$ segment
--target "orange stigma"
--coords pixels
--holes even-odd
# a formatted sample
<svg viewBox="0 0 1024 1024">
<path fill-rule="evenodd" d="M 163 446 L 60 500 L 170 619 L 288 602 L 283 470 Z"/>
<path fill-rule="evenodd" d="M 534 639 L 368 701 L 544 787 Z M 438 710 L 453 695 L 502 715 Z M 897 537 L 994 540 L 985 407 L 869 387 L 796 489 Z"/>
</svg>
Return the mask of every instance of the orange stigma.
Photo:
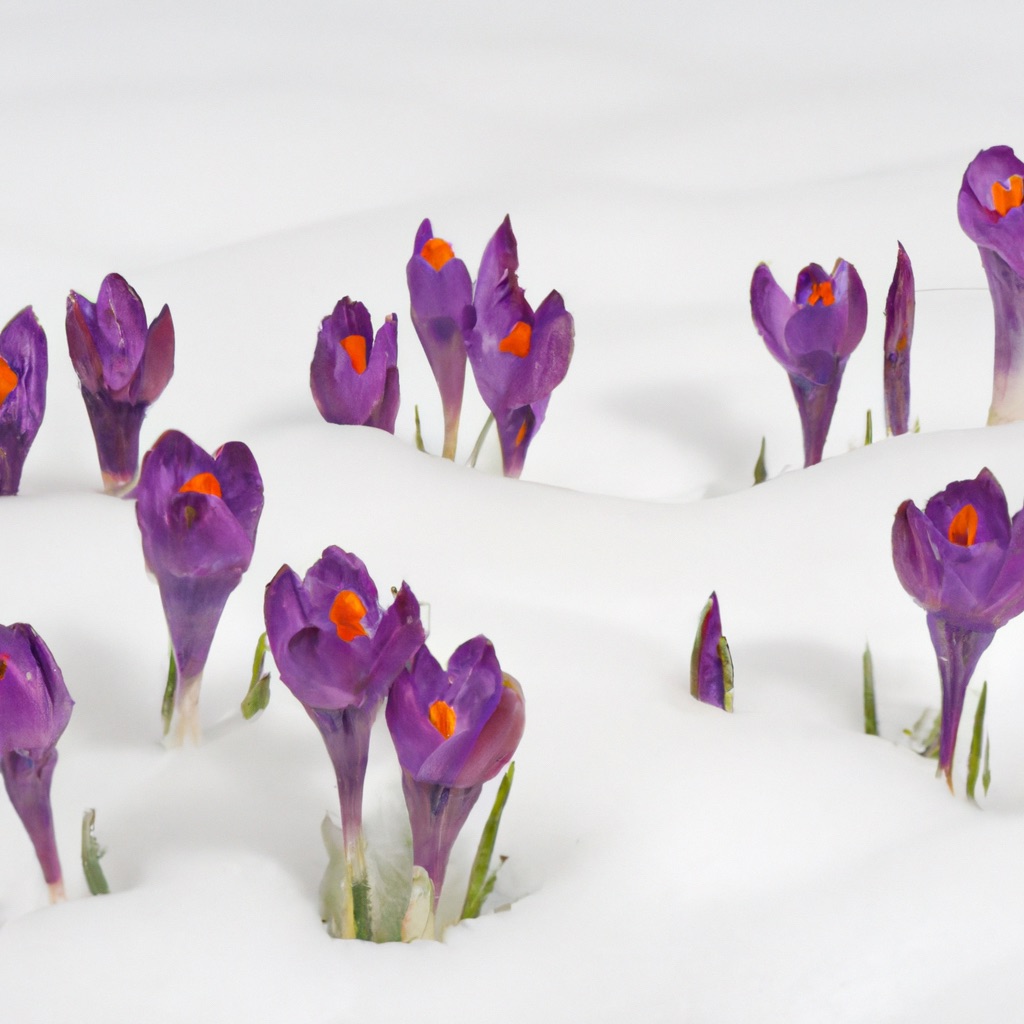
<svg viewBox="0 0 1024 1024">
<path fill-rule="evenodd" d="M 204 472 L 194 476 L 179 487 L 179 493 L 193 492 L 210 495 L 218 498 L 222 498 L 222 491 L 218 480 L 212 473 Z"/>
<path fill-rule="evenodd" d="M 440 271 L 447 262 L 454 258 L 454 251 L 448 242 L 440 238 L 430 238 L 423 246 L 420 252 L 420 256 L 436 271 Z"/>
<path fill-rule="evenodd" d="M 524 420 L 516 436 L 514 444 L 517 447 L 521 445 L 525 439 L 527 432 L 527 422 Z"/>
<path fill-rule="evenodd" d="M 341 590 L 334 599 L 329 615 L 330 621 L 335 625 L 339 638 L 346 642 L 350 642 L 359 636 L 367 636 L 366 631 L 361 622 L 366 613 L 366 609 L 360 598 L 355 592 L 348 590 Z"/>
<path fill-rule="evenodd" d="M 520 358 L 526 357 L 530 352 L 532 333 L 532 326 L 522 321 L 518 321 L 506 337 L 501 340 L 498 345 L 499 351 L 510 353 Z"/>
<path fill-rule="evenodd" d="M 991 185 L 992 193 L 993 209 L 1001 217 L 1006 215 L 1010 209 L 1020 207 L 1024 202 L 1024 178 L 1020 175 L 1012 175 L 1005 186 L 998 180 Z"/>
<path fill-rule="evenodd" d="M 456 714 L 454 709 L 443 700 L 437 700 L 430 705 L 429 712 L 429 721 L 446 740 L 454 734 L 456 723 Z"/>
<path fill-rule="evenodd" d="M 812 306 L 816 304 L 820 301 L 826 306 L 830 306 L 834 303 L 835 299 L 832 282 L 830 279 L 822 282 L 814 282 L 808 299 L 807 304 Z"/>
<path fill-rule="evenodd" d="M 896 345 L 896 352 L 902 352 L 906 350 L 908 344 L 907 335 L 903 333 L 899 338 Z"/>
<path fill-rule="evenodd" d="M 367 362 L 367 340 L 363 335 L 353 334 L 340 339 L 340 344 L 348 356 L 354 371 L 360 375 L 366 370 Z"/>
<path fill-rule="evenodd" d="M 978 514 L 973 505 L 967 504 L 960 509 L 953 518 L 948 529 L 948 538 L 952 543 L 966 547 L 972 546 L 975 542 L 978 524 Z"/>
<path fill-rule="evenodd" d="M 0 406 L 18 385 L 19 379 L 18 375 L 12 370 L 7 361 L 0 357 Z"/>
</svg>

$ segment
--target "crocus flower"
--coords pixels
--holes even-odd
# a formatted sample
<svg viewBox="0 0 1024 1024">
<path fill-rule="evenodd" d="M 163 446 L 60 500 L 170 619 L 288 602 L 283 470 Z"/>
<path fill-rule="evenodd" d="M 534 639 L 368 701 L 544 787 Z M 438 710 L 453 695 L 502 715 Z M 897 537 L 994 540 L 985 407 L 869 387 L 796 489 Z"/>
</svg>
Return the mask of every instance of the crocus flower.
<svg viewBox="0 0 1024 1024">
<path fill-rule="evenodd" d="M 349 885 L 357 891 L 367 886 L 361 811 L 371 727 L 392 683 L 425 640 L 417 599 L 404 583 L 386 612 L 379 604 L 377 589 L 361 559 L 332 545 L 301 579 L 285 564 L 266 588 L 264 609 L 267 637 L 282 681 L 300 701 L 322 735 L 337 778 Z M 368 937 L 356 929 L 355 909 L 345 937 Z"/>
<path fill-rule="evenodd" d="M 1008 146 L 997 146 L 980 152 L 965 170 L 957 205 L 960 225 L 969 238 L 977 244 L 988 283 L 994 310 L 995 346 L 993 396 L 989 414 L 990 425 L 1024 419 L 1024 208 L 1024 165 Z"/>
<path fill-rule="evenodd" d="M 241 442 L 227 442 L 211 456 L 179 431 L 166 431 L 146 455 L 134 494 L 146 566 L 156 577 L 169 630 L 177 673 L 175 704 L 178 721 L 175 742 L 199 737 L 198 701 L 201 678 L 216 628 L 227 600 L 250 563 L 263 503 L 263 481 L 249 448 Z"/>
<path fill-rule="evenodd" d="M 94 435 L 105 489 L 109 493 L 118 493 L 133 481 L 139 462 L 139 435 L 148 406 L 160 396 L 174 372 L 174 326 L 166 304 L 148 327 L 144 306 L 138 294 L 120 275 L 110 274 L 104 278 L 95 304 L 72 290 L 67 300 L 66 331 L 70 356 L 81 383 L 82 394 Z"/>
<path fill-rule="evenodd" d="M 573 351 L 574 323 L 558 291 L 551 291 L 534 313 L 519 283 L 517 246 L 508 215 L 485 248 L 475 288 L 476 329 L 466 339 L 468 355 L 481 396 L 495 418 L 502 454 L 504 475 L 519 478 L 530 443 L 543 422 L 551 392 L 565 377 Z"/>
<path fill-rule="evenodd" d="M 883 378 L 886 424 L 888 433 L 895 435 L 906 433 L 909 427 L 910 381 L 910 351 L 913 334 L 915 313 L 915 286 L 911 262 L 902 244 L 898 242 L 898 251 L 895 271 L 885 304 L 884 362 Z"/>
<path fill-rule="evenodd" d="M 64 885 L 55 839 L 50 797 L 52 777 L 58 758 L 56 745 L 70 719 L 73 703 L 65 685 L 62 674 L 47 646 L 30 625 L 18 623 L 9 627 L 0 625 L 0 768 L 9 797 L 32 842 L 53 902 L 64 898 Z"/>
<path fill-rule="evenodd" d="M 1017 512 L 1011 521 L 1002 488 L 989 470 L 984 468 L 976 479 L 953 482 L 929 500 L 923 512 L 909 499 L 901 504 L 896 514 L 892 532 L 893 560 L 902 586 L 926 611 L 929 631 L 937 654 L 942 693 L 939 763 L 952 789 L 951 774 L 956 737 L 966 690 L 979 659 L 991 642 L 997 629 L 1024 610 L 1024 512 Z"/>
<path fill-rule="evenodd" d="M 0 332 L 0 495 L 12 495 L 18 492 L 25 458 L 42 422 L 45 409 L 48 360 L 46 337 L 30 306 L 15 316 Z"/>
<path fill-rule="evenodd" d="M 809 264 L 798 274 L 795 296 L 792 300 L 779 287 L 767 265 L 763 263 L 756 268 L 751 285 L 751 307 L 754 323 L 771 353 L 788 373 L 803 427 L 805 467 L 820 462 L 846 362 L 864 334 L 867 316 L 866 294 L 856 269 L 844 260 L 837 260 L 831 275 L 817 264 Z"/>
<path fill-rule="evenodd" d="M 733 708 L 733 665 L 728 643 L 722 632 L 719 604 L 716 593 L 712 593 L 702 612 L 691 657 L 691 693 L 696 699 L 731 712 Z"/>
<path fill-rule="evenodd" d="M 337 303 L 332 313 L 322 321 L 310 369 L 310 386 L 316 406 L 326 421 L 337 424 L 374 426 L 393 434 L 400 398 L 397 358 L 397 321 L 394 314 L 388 315 L 374 337 L 370 315 L 365 306 L 346 297 Z"/>
<path fill-rule="evenodd" d="M 472 301 L 472 285 L 468 270 L 462 260 L 457 258 L 449 242 L 434 236 L 430 219 L 424 219 L 417 232 L 413 252 L 406 269 L 411 305 L 411 318 L 438 386 L 442 402 L 445 429 L 442 457 L 454 459 L 464 390 L 466 359 L 466 342 L 476 322 L 476 314 Z"/>
<path fill-rule="evenodd" d="M 424 645 L 410 669 L 403 672 L 394 683 L 387 705 L 386 718 L 403 772 L 403 788 L 412 827 L 414 864 L 425 869 L 433 885 L 435 909 L 441 892 L 451 849 L 486 781 L 494 777 L 510 761 L 522 735 L 525 719 L 524 699 L 519 683 L 502 671 L 490 640 L 480 635 L 456 648 L 444 670 Z"/>
</svg>

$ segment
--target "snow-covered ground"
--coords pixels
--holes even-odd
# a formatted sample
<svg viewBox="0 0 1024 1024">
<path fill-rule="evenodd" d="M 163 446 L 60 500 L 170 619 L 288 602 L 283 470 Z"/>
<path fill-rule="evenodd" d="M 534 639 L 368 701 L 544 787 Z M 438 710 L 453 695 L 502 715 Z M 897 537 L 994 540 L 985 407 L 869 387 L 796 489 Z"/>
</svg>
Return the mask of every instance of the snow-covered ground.
<svg viewBox="0 0 1024 1024">
<path fill-rule="evenodd" d="M 52 793 L 70 901 L 54 908 L 15 812 L 0 799 L 0 1020 L 63 1024 L 391 1021 L 427 1017 L 451 1021 L 920 1022 L 1012 1019 L 1021 1004 L 1024 891 L 1017 881 L 1024 842 L 1024 622 L 1002 629 L 975 675 L 988 680 L 993 786 L 981 809 L 950 793 L 901 735 L 940 694 L 924 618 L 893 573 L 888 538 L 895 508 L 990 466 L 1016 508 L 1024 501 L 1024 426 L 984 428 L 991 385 L 991 312 L 976 249 L 958 229 L 954 204 L 964 166 L 984 145 L 1024 143 L 1012 87 L 1020 60 L 1015 33 L 954 3 L 781 4 L 442 2 L 97 3 L 79 8 L 50 0 L 8 3 L 0 15 L 0 321 L 32 303 L 50 339 L 49 407 L 17 498 L 2 501 L 0 622 L 30 621 L 51 646 L 76 702 Z M 448 930 L 444 943 L 373 945 L 328 939 L 317 914 L 322 815 L 337 805 L 331 768 L 314 727 L 275 675 L 269 708 L 251 724 L 238 715 L 262 621 L 263 588 L 284 561 L 303 572 L 329 543 L 359 553 L 383 590 L 405 579 L 430 607 L 431 647 L 439 658 L 482 631 L 527 693 L 527 726 L 497 849 L 508 858 L 488 914 Z M 102 496 L 92 439 L 63 336 L 67 290 L 92 296 L 110 270 L 125 274 L 154 314 L 168 302 L 177 328 L 177 373 L 144 425 L 143 446 L 175 426 L 209 449 L 233 438 L 249 443 L 265 476 L 266 506 L 251 569 L 229 602 L 204 676 L 202 748 L 165 751 L 159 740 L 167 640 L 156 586 L 146 577 L 132 503 Z M 441 448 L 438 394 L 409 322 L 404 267 L 424 215 L 471 266 L 506 212 L 519 238 L 522 282 L 535 303 L 556 287 L 576 319 L 576 356 L 517 482 L 501 479 L 493 449 L 474 471 L 463 464 L 487 410 L 468 392 L 457 465 L 415 451 L 412 405 L 419 403 L 428 449 Z M 806 262 L 856 264 L 869 293 L 868 335 L 849 363 L 824 463 L 806 471 L 789 384 L 749 322 L 749 276 L 764 258 L 787 289 Z M 308 393 L 308 369 L 319 322 L 344 294 L 398 317 L 403 403 L 396 435 L 323 423 Z M 900 239 L 912 257 L 919 291 L 911 402 L 922 432 L 862 447 L 866 409 L 881 428 L 882 309 Z M 688 696 L 689 654 L 700 608 L 715 588 L 736 667 L 735 715 L 728 716 Z M 398 766 L 382 723 L 372 745 L 365 812 L 371 845 L 408 857 Z M 78 862 L 81 813 L 94 806 L 111 896 L 90 898 Z M 883 738 L 862 735 L 860 659 L 866 641 L 873 652 Z M 493 782 L 454 853 L 446 903 L 458 904 Z M 749 486 L 762 435 L 771 480 Z"/>
</svg>

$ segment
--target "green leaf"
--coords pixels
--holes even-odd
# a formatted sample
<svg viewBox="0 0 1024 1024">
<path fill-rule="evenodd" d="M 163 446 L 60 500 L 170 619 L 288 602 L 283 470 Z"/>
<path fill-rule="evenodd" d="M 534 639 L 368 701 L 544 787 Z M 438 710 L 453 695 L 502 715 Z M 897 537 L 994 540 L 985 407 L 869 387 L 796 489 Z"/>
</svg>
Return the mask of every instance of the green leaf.
<svg viewBox="0 0 1024 1024">
<path fill-rule="evenodd" d="M 494 416 L 491 412 L 485 421 L 483 426 L 471 452 L 468 464 L 471 468 L 475 467 L 478 458 L 487 435 L 494 422 Z"/>
<path fill-rule="evenodd" d="M 941 725 L 941 712 L 925 708 L 912 729 L 905 729 L 904 734 L 908 736 L 911 748 L 921 756 L 936 759 L 939 755 L 939 737 Z"/>
<path fill-rule="evenodd" d="M 268 640 L 267 633 L 263 632 L 259 638 L 255 650 L 251 680 L 248 691 L 241 703 L 241 711 L 245 720 L 250 720 L 268 705 L 270 697 L 270 672 L 263 672 L 265 659 L 268 648 Z"/>
<path fill-rule="evenodd" d="M 760 484 L 766 481 L 767 477 L 767 473 L 765 457 L 766 453 L 766 438 L 762 437 L 759 455 L 754 468 L 754 485 Z"/>
<path fill-rule="evenodd" d="M 872 413 L 871 409 L 868 409 L 866 415 L 865 446 L 871 445 L 873 441 L 873 434 Z"/>
<path fill-rule="evenodd" d="M 95 809 L 87 809 L 83 816 L 81 840 L 81 854 L 83 869 L 89 890 L 92 895 L 109 894 L 109 886 L 99 863 L 100 859 L 106 851 L 100 847 L 94 835 Z"/>
<path fill-rule="evenodd" d="M 733 712 L 734 668 L 730 649 L 726 638 L 723 634 L 718 641 L 717 652 L 723 671 L 723 695 L 724 711 Z"/>
<path fill-rule="evenodd" d="M 425 452 L 425 448 L 422 436 L 418 405 L 417 403 L 414 407 L 415 439 L 416 448 L 421 452 Z"/>
<path fill-rule="evenodd" d="M 174 711 L 176 686 L 177 686 L 177 673 L 175 657 L 172 647 L 170 655 L 167 681 L 162 702 L 161 713 L 163 724 L 163 734 L 166 738 L 169 733 Z"/>
<path fill-rule="evenodd" d="M 975 801 L 975 789 L 981 767 L 982 752 L 984 731 L 984 722 L 987 700 L 987 680 L 983 684 L 975 714 L 970 748 L 968 760 L 968 769 L 966 789 L 968 798 Z M 988 787 L 984 785 L 986 792 Z"/>
<path fill-rule="evenodd" d="M 873 667 L 873 661 L 869 646 L 866 644 L 863 656 L 863 696 L 864 730 L 867 735 L 879 736 L 878 730 Z"/>
<path fill-rule="evenodd" d="M 508 798 L 514 776 L 515 762 L 511 762 L 499 786 L 492 809 L 483 830 L 471 871 L 469 884 L 461 915 L 461 919 L 469 919 L 478 917 L 483 904 L 494 885 L 494 876 L 490 872 L 490 865 L 502 814 Z"/>
<path fill-rule="evenodd" d="M 982 781 L 984 794 L 987 795 L 991 780 L 990 761 L 990 746 L 988 737 L 986 737 L 984 755 L 984 763 L 982 775 Z"/>
</svg>

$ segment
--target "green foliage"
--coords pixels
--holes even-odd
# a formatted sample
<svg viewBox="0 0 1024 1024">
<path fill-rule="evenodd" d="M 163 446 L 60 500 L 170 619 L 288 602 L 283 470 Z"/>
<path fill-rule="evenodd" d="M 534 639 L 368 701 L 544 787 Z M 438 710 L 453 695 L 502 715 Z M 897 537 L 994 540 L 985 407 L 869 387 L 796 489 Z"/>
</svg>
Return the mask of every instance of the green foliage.
<svg viewBox="0 0 1024 1024">
<path fill-rule="evenodd" d="M 163 734 L 166 738 L 169 733 L 174 710 L 177 675 L 176 663 L 172 647 L 170 655 L 167 681 L 163 697 L 161 711 L 163 726 Z"/>
<path fill-rule="evenodd" d="M 983 684 L 974 719 L 971 742 L 968 760 L 968 770 L 966 787 L 968 799 L 975 800 L 975 790 L 981 767 L 984 732 L 984 723 L 987 701 L 987 681 Z M 987 739 L 984 744 L 985 777 L 983 781 L 983 787 L 986 795 L 990 778 L 989 762 L 988 758 L 989 749 Z"/>
<path fill-rule="evenodd" d="M 498 871 L 506 858 L 501 858 L 495 872 L 490 872 L 491 861 L 502 814 L 508 798 L 514 776 L 515 763 L 511 762 L 499 786 L 493 807 L 484 828 L 473 864 L 466 896 L 461 915 L 462 919 L 474 918 L 478 917 L 484 902 L 493 889 Z"/>
<path fill-rule="evenodd" d="M 876 705 L 873 666 L 873 661 L 869 646 L 866 644 L 863 656 L 863 696 L 864 730 L 867 735 L 879 736 Z"/>
<path fill-rule="evenodd" d="M 767 473 L 765 457 L 766 455 L 766 438 L 762 437 L 759 455 L 754 468 L 754 486 L 763 483 L 767 478 Z"/>
<path fill-rule="evenodd" d="M 268 705 L 270 697 L 270 672 L 264 672 L 264 664 L 268 646 L 267 632 L 263 632 L 259 638 L 256 647 L 253 663 L 252 676 L 248 691 L 241 703 L 241 711 L 244 718 L 249 721 Z"/>
<path fill-rule="evenodd" d="M 81 856 L 84 873 L 90 893 L 96 895 L 109 893 L 109 886 L 99 863 L 100 859 L 106 851 L 100 847 L 94 835 L 95 813 L 94 809 L 87 809 L 83 816 L 81 839 Z"/>
</svg>

